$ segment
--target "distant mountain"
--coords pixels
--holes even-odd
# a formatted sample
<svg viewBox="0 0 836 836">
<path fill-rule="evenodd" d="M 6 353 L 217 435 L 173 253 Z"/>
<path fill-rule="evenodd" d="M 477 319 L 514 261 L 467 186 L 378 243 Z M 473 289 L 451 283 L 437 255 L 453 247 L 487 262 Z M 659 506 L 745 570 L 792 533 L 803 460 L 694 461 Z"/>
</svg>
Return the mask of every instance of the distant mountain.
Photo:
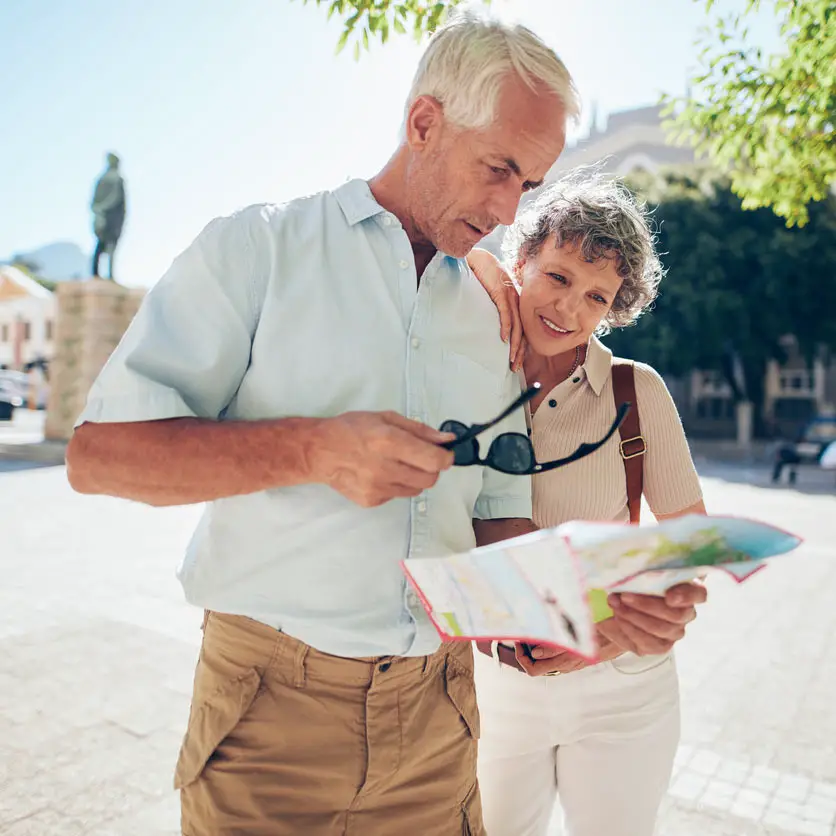
<svg viewBox="0 0 836 836">
<path fill-rule="evenodd" d="M 28 252 L 15 253 L 12 258 L 19 258 L 29 265 L 38 276 L 53 281 L 62 281 L 88 278 L 90 274 L 90 265 L 91 257 L 87 254 L 76 244 L 72 242 L 55 242 Z"/>
</svg>

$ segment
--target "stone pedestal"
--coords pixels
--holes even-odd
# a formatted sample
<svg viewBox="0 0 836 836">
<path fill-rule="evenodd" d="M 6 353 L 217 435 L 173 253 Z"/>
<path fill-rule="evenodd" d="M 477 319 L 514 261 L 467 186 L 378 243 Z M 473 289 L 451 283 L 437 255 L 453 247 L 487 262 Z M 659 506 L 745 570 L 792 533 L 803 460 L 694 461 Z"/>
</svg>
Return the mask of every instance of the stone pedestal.
<svg viewBox="0 0 836 836">
<path fill-rule="evenodd" d="M 70 438 L 74 422 L 83 409 L 88 391 L 102 367 L 120 340 L 137 311 L 145 293 L 144 289 L 126 288 L 109 281 L 92 279 L 84 282 L 62 282 L 57 285 L 57 311 L 54 344 L 54 355 L 50 365 L 50 389 L 45 426 L 45 439 L 65 442 Z"/>
</svg>

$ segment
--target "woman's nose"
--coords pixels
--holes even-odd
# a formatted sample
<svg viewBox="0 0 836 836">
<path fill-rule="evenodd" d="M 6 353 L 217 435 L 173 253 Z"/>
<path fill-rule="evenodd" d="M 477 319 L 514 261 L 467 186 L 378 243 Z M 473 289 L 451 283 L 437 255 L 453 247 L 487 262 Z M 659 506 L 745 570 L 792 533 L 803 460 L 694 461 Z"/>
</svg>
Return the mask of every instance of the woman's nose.
<svg viewBox="0 0 836 836">
<path fill-rule="evenodd" d="M 573 293 L 567 293 L 565 294 L 561 294 L 555 301 L 555 307 L 556 311 L 567 314 L 575 314 L 578 309 L 581 300 Z"/>
</svg>

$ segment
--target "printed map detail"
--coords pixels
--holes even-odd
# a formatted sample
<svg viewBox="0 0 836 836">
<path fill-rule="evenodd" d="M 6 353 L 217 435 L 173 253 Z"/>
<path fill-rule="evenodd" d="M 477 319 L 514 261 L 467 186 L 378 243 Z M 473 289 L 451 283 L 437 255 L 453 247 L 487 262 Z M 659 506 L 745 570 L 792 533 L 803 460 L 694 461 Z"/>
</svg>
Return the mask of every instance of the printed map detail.
<svg viewBox="0 0 836 836">
<path fill-rule="evenodd" d="M 767 524 L 743 518 L 692 515 L 645 527 L 608 523 L 573 522 L 450 557 L 406 560 L 402 565 L 441 635 L 446 638 L 508 640 L 556 645 L 593 660 L 597 651 L 593 622 L 611 617 L 606 594 L 623 591 L 660 595 L 675 584 L 690 580 L 718 568 L 741 582 L 763 567 L 767 559 L 792 551 L 801 543 L 800 538 Z"/>
</svg>

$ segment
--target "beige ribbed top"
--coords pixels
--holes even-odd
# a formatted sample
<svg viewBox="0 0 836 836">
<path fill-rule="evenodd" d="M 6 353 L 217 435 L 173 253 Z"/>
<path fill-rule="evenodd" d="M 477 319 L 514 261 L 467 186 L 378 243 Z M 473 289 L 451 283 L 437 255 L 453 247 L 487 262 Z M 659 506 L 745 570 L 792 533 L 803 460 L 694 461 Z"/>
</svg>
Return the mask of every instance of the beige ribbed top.
<svg viewBox="0 0 836 836">
<path fill-rule="evenodd" d="M 648 365 L 635 363 L 635 379 L 641 426 L 647 449 L 644 464 L 644 496 L 654 515 L 674 514 L 702 500 L 702 491 L 677 410 L 661 376 Z M 551 390 L 543 400 L 531 420 L 532 438 L 538 461 L 542 463 L 568 455 L 583 441 L 595 441 L 604 435 L 614 419 L 616 411 L 611 380 L 612 353 L 594 337 L 590 342 L 585 363 L 574 375 Z M 593 454 L 568 466 L 533 477 L 533 519 L 538 527 L 552 527 L 570 520 L 629 521 L 625 475 L 617 433 L 609 442 Z"/>
</svg>

